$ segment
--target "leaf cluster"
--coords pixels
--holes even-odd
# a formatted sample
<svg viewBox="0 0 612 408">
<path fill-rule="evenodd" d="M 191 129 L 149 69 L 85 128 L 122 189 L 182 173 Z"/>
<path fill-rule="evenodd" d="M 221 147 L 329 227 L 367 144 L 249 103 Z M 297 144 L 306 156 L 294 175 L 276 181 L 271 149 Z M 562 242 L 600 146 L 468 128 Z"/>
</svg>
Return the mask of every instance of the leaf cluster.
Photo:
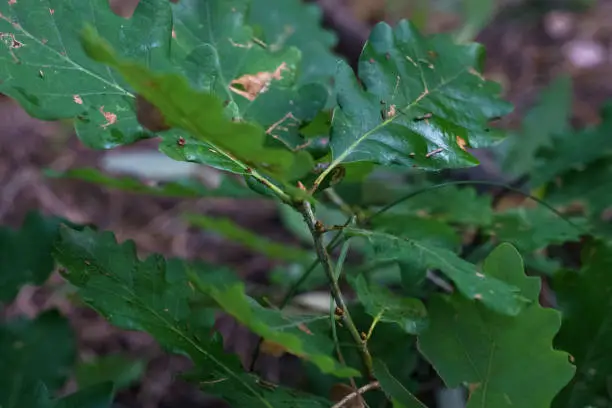
<svg viewBox="0 0 612 408">
<path fill-rule="evenodd" d="M 609 229 L 597 223 L 608 208 L 610 107 L 604 107 L 600 125 L 576 132 L 560 119 L 569 112 L 569 82 L 562 78 L 553 83 L 524 122 L 520 135 L 507 138 L 500 156 L 507 173 L 529 177 L 531 187 L 540 189 L 540 198 L 508 185 L 503 190 L 536 203 L 507 206 L 463 183 L 437 183 L 439 171 L 478 165 L 471 149 L 500 146 L 507 133 L 490 123 L 513 110 L 500 96 L 501 87 L 483 76 L 484 49 L 478 43 L 459 44 L 449 35 L 424 36 L 410 21 L 375 25 L 363 49 L 357 73 L 330 52 L 336 39 L 320 26 L 320 9 L 294 0 L 278 3 L 265 0 L 184 0 L 176 4 L 161 0 L 142 0 L 130 20 L 114 15 L 105 1 L 52 0 L 45 8 L 36 0 L 0 3 L 1 92 L 15 98 L 34 118 L 73 120 L 77 136 L 90 148 L 107 149 L 159 137 L 159 150 L 174 160 L 196 163 L 223 171 L 220 184 L 212 188 L 190 179 L 153 185 L 137 178 L 115 177 L 89 167 L 47 175 L 70 178 L 137 193 L 185 198 L 220 197 L 274 199 L 288 229 L 302 242 L 299 247 L 267 239 L 230 221 L 199 214 L 185 214 L 185 222 L 234 241 L 277 262 L 276 280 L 263 297 L 253 295 L 230 267 L 153 255 L 139 258 L 133 241 L 118 243 L 112 232 L 77 226 L 53 217 L 30 216 L 19 230 L 0 229 L 0 301 L 10 302 L 24 284 L 43 284 L 56 265 L 81 300 L 119 328 L 149 332 L 167 351 L 187 355 L 196 366 L 186 377 L 235 406 L 274 407 L 328 407 L 345 399 L 423 408 L 418 370 L 430 366 L 448 387 L 464 386 L 469 392 L 468 407 L 604 406 L 610 402 L 606 324 L 609 317 L 605 271 L 610 260 Z M 130 384 L 143 370 L 142 363 L 110 358 L 75 366 L 74 337 L 65 319 L 53 310 L 32 320 L 7 321 L 0 326 L 0 362 L 21 372 L 0 382 L 0 406 L 108 406 L 116 389 Z M 252 367 L 261 354 L 298 356 L 308 382 L 302 389 L 268 382 Z M 250 364 L 227 350 L 216 322 L 221 311 L 261 338 Z M 577 269 L 553 250 L 559 246 L 587 240 L 583 264 Z M 74 369 L 82 390 L 58 400 L 52 397 Z M 560 298 L 558 308 L 540 306 L 541 284 L 551 281 Z M 306 300 L 319 287 L 327 288 L 323 304 L 298 309 L 296 294 Z M 53 353 L 38 340 L 52 337 Z M 580 211 L 567 211 L 577 198 Z"/>
</svg>

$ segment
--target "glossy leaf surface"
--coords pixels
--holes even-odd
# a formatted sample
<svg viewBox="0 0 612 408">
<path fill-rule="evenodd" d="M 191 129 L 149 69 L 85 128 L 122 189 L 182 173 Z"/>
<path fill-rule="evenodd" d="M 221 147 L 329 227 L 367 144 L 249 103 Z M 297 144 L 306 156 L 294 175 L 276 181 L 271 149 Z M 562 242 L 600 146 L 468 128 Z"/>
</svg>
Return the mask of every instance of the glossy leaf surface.
<svg viewBox="0 0 612 408">
<path fill-rule="evenodd" d="M 339 106 L 334 112 L 330 145 L 333 153 L 334 163 L 364 161 L 389 165 L 414 166 L 426 169 L 435 169 L 473 166 L 479 162 L 465 149 L 491 145 L 503 136 L 502 132 L 488 127 L 488 121 L 511 112 L 511 105 L 499 99 L 500 86 L 484 79 L 480 72 L 482 63 L 483 51 L 479 45 L 456 45 L 446 36 L 423 37 L 410 22 L 403 20 L 393 29 L 385 23 L 380 23 L 374 27 L 360 57 L 359 77 L 363 90 L 347 63 L 339 63 L 335 80 Z"/>
<path fill-rule="evenodd" d="M 75 118 L 75 126 L 80 139 L 89 146 L 95 148 L 110 148 L 129 143 L 151 135 L 138 123 L 135 113 L 135 95 L 125 81 L 106 67 L 90 59 L 83 51 L 79 38 L 84 21 L 95 25 L 110 44 L 122 54 L 139 61 L 146 61 L 150 68 L 165 66 L 170 48 L 172 14 L 168 2 L 163 0 L 142 0 L 132 18 L 127 20 L 116 15 L 111 11 L 108 0 L 94 0 L 85 2 L 78 0 L 51 0 L 43 2 L 36 0 L 16 1 L 5 1 L 0 4 L 0 30 L 2 34 L 0 46 L 0 78 L 0 92 L 16 99 L 31 116 L 47 120 Z"/>
</svg>

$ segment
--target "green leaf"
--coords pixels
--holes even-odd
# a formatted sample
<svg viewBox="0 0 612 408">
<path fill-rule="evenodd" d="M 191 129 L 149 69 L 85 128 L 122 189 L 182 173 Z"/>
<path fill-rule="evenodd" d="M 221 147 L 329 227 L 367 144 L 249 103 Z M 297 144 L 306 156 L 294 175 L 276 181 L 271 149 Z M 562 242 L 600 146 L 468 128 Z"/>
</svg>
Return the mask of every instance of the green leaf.
<svg viewBox="0 0 612 408">
<path fill-rule="evenodd" d="M 394 408 L 425 408 L 427 407 L 411 393 L 391 374 L 383 361 L 376 359 L 373 363 L 374 375 L 378 380 L 382 389 L 392 401 Z"/>
<path fill-rule="evenodd" d="M 33 320 L 20 319 L 0 325 L 0 366 L 5 371 L 0 377 L 0 406 L 9 408 L 36 407 L 46 394 L 41 395 L 35 392 L 41 382 L 52 392 L 57 391 L 66 381 L 75 358 L 76 352 L 74 334 L 67 320 L 56 311 L 49 311 L 43 313 Z"/>
<path fill-rule="evenodd" d="M 53 243 L 57 236 L 60 219 L 53 217 L 44 217 L 35 212 L 29 212 L 20 229 L 16 231 L 6 227 L 0 227 L 0 302 L 9 302 L 15 297 L 22 286 L 26 284 L 40 285 L 47 280 L 54 268 L 54 263 L 51 253 Z"/>
<path fill-rule="evenodd" d="M 369 285 L 363 275 L 360 275 L 351 281 L 352 285 L 356 290 L 358 299 L 363 305 L 367 313 L 376 320 L 395 324 L 408 333 L 413 334 L 418 334 L 427 327 L 427 312 L 423 303 L 419 300 L 414 298 L 400 297 L 383 287 L 379 287 L 374 285 Z"/>
<path fill-rule="evenodd" d="M 24 391 L 23 397 L 19 402 L 19 408 L 111 408 L 114 394 L 113 384 L 108 382 L 99 384 L 83 389 L 59 399 L 53 400 L 50 392 L 43 382 L 39 381 L 29 389 Z M 12 407 L 9 404 L 8 408 Z"/>
<path fill-rule="evenodd" d="M 255 375 L 246 373 L 240 373 L 239 375 L 242 380 L 248 383 L 252 383 L 261 399 L 259 399 L 250 394 L 236 392 L 235 386 L 230 381 L 220 381 L 216 378 L 212 378 L 209 383 L 201 381 L 203 374 L 195 372 L 194 378 L 199 379 L 201 384 L 203 384 L 202 389 L 205 393 L 215 395 L 221 395 L 233 407 L 260 407 L 264 406 L 277 408 L 286 407 L 313 408 L 328 408 L 334 404 L 326 399 L 312 394 L 299 391 L 299 390 L 278 385 L 263 381 L 258 381 Z M 261 400 L 266 401 L 267 405 L 262 405 Z M 241 364 L 237 360 L 236 364 Z"/>
<path fill-rule="evenodd" d="M 103 382 L 80 390 L 57 401 L 53 408 L 110 408 L 113 404 L 113 399 L 115 390 L 112 382 Z"/>
<path fill-rule="evenodd" d="M 462 46 L 453 44 L 448 36 L 423 37 L 410 22 L 403 20 L 393 29 L 385 23 L 380 23 L 374 27 L 360 57 L 359 77 L 365 89 L 361 88 L 350 67 L 346 63 L 340 62 L 335 80 L 339 106 L 334 112 L 330 145 L 333 153 L 333 166 L 346 162 L 366 161 L 387 165 L 415 166 L 426 169 L 456 168 L 477 165 L 478 161 L 461 147 L 485 147 L 497 141 L 504 135 L 500 130 L 487 128 L 487 121 L 511 112 L 511 105 L 497 98 L 501 88 L 497 84 L 484 80 L 480 73 L 484 49 L 476 44 Z"/>
<path fill-rule="evenodd" d="M 412 215 L 404 214 L 383 213 L 372 221 L 372 228 L 378 231 L 384 232 L 410 239 L 417 239 L 422 242 L 451 250 L 456 250 L 460 248 L 461 240 L 455 229 L 444 221 Z"/>
<path fill-rule="evenodd" d="M 454 282 L 460 292 L 470 300 L 475 299 L 481 302 L 489 308 L 497 312 L 507 315 L 518 315 L 524 304 L 524 299 L 520 295 L 517 288 L 494 277 L 485 275 L 477 271 L 476 266 L 460 258 L 452 252 L 446 249 L 424 244 L 416 240 L 406 239 L 384 233 L 351 228 L 345 228 L 346 233 L 350 236 L 360 236 L 368 239 L 373 246 L 376 254 L 376 260 L 391 260 L 411 262 L 416 262 L 425 268 L 434 268 L 438 269 Z"/>
<path fill-rule="evenodd" d="M 534 169 L 538 161 L 537 154 L 540 149 L 552 147 L 554 136 L 565 133 L 570 129 L 569 118 L 571 114 L 572 94 L 572 86 L 571 77 L 563 75 L 556 78 L 540 93 L 538 103 L 528 112 L 523 121 L 520 133 L 507 139 L 508 149 L 503 160 L 502 167 L 506 172 L 519 176 L 529 173 Z"/>
<path fill-rule="evenodd" d="M 609 153 L 612 148 L 612 140 L 609 136 L 612 131 L 612 101 L 601 108 L 601 123 L 577 132 L 568 132 L 555 138 L 553 146 L 540 152 L 541 159 L 539 164 L 532 172 L 532 183 L 537 186 L 550 182 L 556 178 L 573 169 L 581 168 L 603 157 L 609 157 Z"/>
<path fill-rule="evenodd" d="M 612 201 L 612 160 L 609 158 L 603 158 L 591 163 L 582 169 L 569 171 L 559 178 L 559 183 L 552 183 L 547 186 L 545 199 L 549 202 L 560 205 L 567 205 L 578 204 L 582 206 L 584 214 L 593 220 L 592 224 L 596 227 L 600 226 L 602 213 L 609 208 Z"/>
<path fill-rule="evenodd" d="M 342 365 L 330 356 L 333 350 L 333 343 L 326 335 L 310 331 L 307 326 L 309 322 L 329 319 L 328 315 L 290 317 L 277 310 L 267 309 L 261 306 L 254 300 L 246 296 L 243 282 L 231 284 L 221 284 L 217 281 L 211 281 L 210 276 L 193 274 L 191 278 L 198 289 L 212 298 L 222 310 L 231 315 L 248 328 L 272 344 L 276 344 L 288 352 L 312 362 L 324 373 L 342 377 L 360 376 L 359 371 Z"/>
<path fill-rule="evenodd" d="M 331 49 L 337 44 L 337 36 L 332 32 L 321 28 L 322 13 L 320 8 L 317 4 L 304 2 L 300 0 L 287 0 L 282 2 L 267 0 L 252 0 L 249 10 L 249 23 L 259 29 L 262 35 L 262 40 L 272 48 L 279 48 L 285 46 L 294 46 L 301 50 L 302 55 L 299 82 L 304 83 L 319 81 L 329 82 L 334 76 L 338 57 L 332 54 Z"/>
<path fill-rule="evenodd" d="M 502 244 L 485 260 L 484 273 L 489 277 L 494 277 L 521 288 L 522 293 L 533 302 L 514 317 L 499 315 L 485 309 L 476 303 L 456 295 L 433 297 L 429 304 L 430 328 L 419 337 L 419 349 L 433 365 L 448 387 L 456 387 L 463 383 L 469 383 L 470 395 L 467 407 L 489 407 L 493 408 L 512 407 L 536 408 L 549 407 L 553 398 L 570 380 L 574 373 L 574 367 L 569 363 L 567 354 L 552 348 L 553 339 L 560 327 L 561 317 L 559 312 L 541 307 L 538 302 L 540 287 L 539 278 L 524 275 L 522 260 L 518 252 L 509 244 Z"/>
<path fill-rule="evenodd" d="M 234 119 L 256 122 L 265 129 L 268 143 L 294 150 L 302 148 L 306 141 L 298 132 L 302 124 L 313 119 L 325 105 L 329 93 L 323 84 L 311 83 L 299 86 L 295 84 L 302 55 L 297 48 L 282 44 L 263 44 L 256 39 L 252 28 L 248 25 L 247 16 L 249 9 L 253 11 L 257 6 L 245 0 L 184 0 L 173 6 L 175 20 L 173 41 L 175 54 L 186 55 L 182 65 L 191 85 L 196 89 L 214 94 L 227 104 L 226 113 Z M 283 2 L 274 4 L 271 9 L 277 8 Z M 270 6 L 264 12 L 270 17 Z"/>
<path fill-rule="evenodd" d="M 111 354 L 113 355 L 99 356 L 95 357 L 92 361 L 82 362 L 76 367 L 75 372 L 76 380 L 80 388 L 86 387 L 102 383 L 109 382 L 113 383 L 116 390 L 120 390 L 128 387 L 140 379 L 146 368 L 146 361 L 133 358 L 119 354 Z"/>
<path fill-rule="evenodd" d="M 408 188 L 403 197 L 407 197 L 404 201 L 386 211 L 387 217 L 398 219 L 407 216 L 417 215 L 432 218 L 447 223 L 451 223 L 482 226 L 490 224 L 493 220 L 492 197 L 486 194 L 479 195 L 473 187 L 461 187 L 453 185 L 434 185 L 426 184 L 413 188 Z"/>
<path fill-rule="evenodd" d="M 47 176 L 55 178 L 64 178 L 80 180 L 119 190 L 156 196 L 193 198 L 204 197 L 223 197 L 242 198 L 257 197 L 246 186 L 242 185 L 234 179 L 222 174 L 220 184 L 214 188 L 208 188 L 201 183 L 192 179 L 188 179 L 151 185 L 136 178 L 123 176 L 117 177 L 109 176 L 94 168 L 76 168 L 62 172 L 58 172 L 50 170 L 46 172 Z"/>
<path fill-rule="evenodd" d="M 111 232 L 95 232 L 89 229 L 77 231 L 62 227 L 61 238 L 56 246 L 54 257 L 67 269 L 63 276 L 77 287 L 81 298 L 115 325 L 128 330 L 141 330 L 150 334 L 163 346 L 173 352 L 188 354 L 196 365 L 206 366 L 211 375 L 210 382 L 220 381 L 232 383 L 233 394 L 249 394 L 255 407 L 272 407 L 257 389 L 255 379 L 241 374 L 242 369 L 238 360 L 224 355 L 219 337 L 210 335 L 214 322 L 214 311 L 202 304 L 203 300 L 189 283 L 185 264 L 178 260 L 166 260 L 159 255 L 152 255 L 143 261 L 138 260 L 133 240 L 119 245 Z M 204 264 L 189 265 L 190 273 L 199 273 L 222 282 L 237 281 L 235 276 L 220 268 L 214 270 Z"/>
<path fill-rule="evenodd" d="M 463 23 L 456 37 L 458 42 L 472 41 L 474 38 L 493 18 L 496 12 L 497 4 L 494 0 L 463 0 L 462 2 L 463 14 Z"/>
<path fill-rule="evenodd" d="M 524 253 L 534 252 L 555 244 L 561 244 L 572 241 L 579 241 L 580 237 L 587 232 L 584 219 L 573 219 L 569 221 L 560 217 L 541 205 L 534 208 L 526 208 L 522 207 L 510 209 L 500 213 L 496 213 L 489 231 L 497 241 L 511 243 Z"/>
<path fill-rule="evenodd" d="M 556 340 L 556 346 L 570 353 L 577 367 L 577 373 L 572 382 L 556 399 L 554 407 L 574 408 L 590 406 L 597 407 L 609 406 L 612 402 L 612 397 L 609 391 L 609 382 L 612 375 L 612 354 L 609 347 L 612 336 L 611 326 L 612 322 L 612 300 L 610 296 L 612 289 L 612 279 L 610 273 L 612 269 L 612 244 L 595 241 L 583 250 L 582 267 L 580 271 L 567 271 L 555 277 L 553 283 L 559 306 L 563 313 L 563 324 Z"/>
<path fill-rule="evenodd" d="M 189 214 L 184 217 L 189 224 L 197 226 L 205 230 L 215 232 L 227 239 L 240 244 L 271 259 L 275 259 L 290 262 L 307 262 L 312 261 L 313 256 L 308 252 L 298 248 L 271 241 L 255 233 L 241 227 L 228 218 L 210 217 L 202 215 Z"/>
<path fill-rule="evenodd" d="M 163 66 L 170 51 L 170 42 L 172 18 L 168 2 L 163 0 L 151 0 L 141 1 L 132 18 L 124 19 L 112 13 L 107 0 L 94 0 L 85 2 L 78 0 L 51 0 L 44 2 L 36 0 L 20 0 L 0 3 L 0 31 L 2 35 L 0 74 L 0 92 L 14 98 L 32 116 L 46 120 L 76 118 L 75 125 L 78 136 L 87 146 L 95 148 L 110 148 L 134 142 L 139 139 L 152 136 L 137 121 L 135 113 L 135 97 L 123 79 L 117 77 L 107 68 L 89 59 L 80 46 L 79 35 L 84 20 L 96 25 L 110 44 L 121 53 L 135 60 L 144 61 L 152 68 Z"/>
<path fill-rule="evenodd" d="M 209 144 L 215 154 L 225 157 L 248 172 L 247 167 L 258 168 L 281 175 L 286 174 L 294 164 L 294 155 L 285 149 L 264 147 L 265 135 L 263 128 L 257 124 L 245 122 L 235 122 L 225 117 L 221 100 L 213 94 L 201 92 L 191 88 L 185 77 L 176 73 L 155 73 L 142 64 L 122 59 L 116 55 L 114 49 L 89 26 L 84 34 L 83 43 L 88 55 L 97 61 L 102 62 L 119 71 L 140 95 L 160 110 L 169 125 L 189 132 L 195 139 Z M 176 143 L 181 147 L 189 146 L 191 139 Z"/>
</svg>

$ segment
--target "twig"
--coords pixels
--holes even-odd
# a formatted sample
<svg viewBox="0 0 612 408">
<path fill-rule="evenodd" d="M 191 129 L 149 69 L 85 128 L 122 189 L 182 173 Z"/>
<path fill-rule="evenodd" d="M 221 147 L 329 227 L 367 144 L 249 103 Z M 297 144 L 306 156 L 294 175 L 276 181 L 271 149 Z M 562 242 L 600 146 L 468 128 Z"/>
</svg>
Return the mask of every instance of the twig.
<svg viewBox="0 0 612 408">
<path fill-rule="evenodd" d="M 302 274 L 298 280 L 291 286 L 281 301 L 279 307 L 282 310 L 291 300 L 297 292 L 299 288 L 308 278 L 320 263 L 319 259 L 316 259 Z M 260 353 L 261 345 L 264 339 L 260 337 L 258 343 L 253 351 L 249 371 L 253 372 Z M 327 252 L 334 249 L 340 241 L 342 232 L 340 229 L 335 235 L 326 247 Z M 346 226 L 352 221 L 352 217 L 349 217 L 344 225 Z"/>
<path fill-rule="evenodd" d="M 367 345 L 363 340 L 351 317 L 348 309 L 344 300 L 339 286 L 335 278 L 333 263 L 325 246 L 322 239 L 323 231 L 320 230 L 320 222 L 317 221 L 311 206 L 309 202 L 304 201 L 301 206 L 300 210 L 309 229 L 312 235 L 317 254 L 329 281 L 331 293 L 337 306 L 342 310 L 342 319 L 345 326 L 348 330 L 359 349 L 364 367 L 368 377 L 373 378 L 372 358 L 368 350 Z"/>
<path fill-rule="evenodd" d="M 370 390 L 379 388 L 380 384 L 377 380 L 361 387 L 354 392 L 348 395 L 336 404 L 331 407 L 334 408 L 341 408 L 353 399 L 361 395 Z"/>
</svg>

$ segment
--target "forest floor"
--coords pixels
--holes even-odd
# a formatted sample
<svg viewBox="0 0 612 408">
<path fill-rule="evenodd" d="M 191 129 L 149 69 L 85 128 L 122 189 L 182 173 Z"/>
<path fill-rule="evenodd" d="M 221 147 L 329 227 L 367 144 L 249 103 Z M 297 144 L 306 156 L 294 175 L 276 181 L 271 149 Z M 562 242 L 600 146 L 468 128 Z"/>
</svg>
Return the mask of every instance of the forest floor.
<svg viewBox="0 0 612 408">
<path fill-rule="evenodd" d="M 133 239 L 142 253 L 159 252 L 167 255 L 202 259 L 215 263 L 230 263 L 246 278 L 264 283 L 271 264 L 262 256 L 187 226 L 179 217 L 183 212 L 202 212 L 227 216 L 261 235 L 277 239 L 291 240 L 291 235 L 283 229 L 276 207 L 267 201 L 254 200 L 246 205 L 228 200 L 199 199 L 195 200 L 156 198 L 108 190 L 81 182 L 46 178 L 40 171 L 47 168 L 61 170 L 81 166 L 99 166 L 107 152 L 89 150 L 82 146 L 70 129 L 59 123 L 42 122 L 30 118 L 10 99 L 0 96 L 0 224 L 18 227 L 28 211 L 35 210 L 64 217 L 78 223 L 94 223 L 102 229 L 115 231 L 119 240 Z M 514 18 L 499 16 L 477 38 L 487 49 L 486 76 L 503 84 L 506 98 L 517 107 L 506 123 L 509 127 L 519 127 L 522 115 L 531 105 L 542 87 L 559 74 L 570 74 L 574 81 L 573 123 L 577 126 L 598 123 L 600 105 L 612 97 L 612 26 L 612 0 L 601 0 L 587 12 L 576 14 L 550 10 L 538 16 Z M 211 407 L 191 388 L 174 379 L 174 374 L 189 366 L 183 358 L 166 355 L 146 334 L 122 332 L 113 328 L 91 311 L 71 305 L 56 293 L 59 280 L 55 275 L 44 287 L 24 287 L 15 302 L 6 309 L 5 314 L 34 316 L 42 310 L 56 306 L 69 316 L 78 334 L 80 359 L 86 360 L 94 355 L 123 352 L 148 362 L 145 375 L 140 382 L 121 394 L 119 400 L 124 407 Z M 386 16 L 373 0 L 348 0 L 358 18 L 369 20 Z M 436 31 L 454 22 L 453 16 L 432 15 L 429 31 Z M 120 150 L 127 151 L 155 150 L 155 143 L 150 141 Z"/>
</svg>

